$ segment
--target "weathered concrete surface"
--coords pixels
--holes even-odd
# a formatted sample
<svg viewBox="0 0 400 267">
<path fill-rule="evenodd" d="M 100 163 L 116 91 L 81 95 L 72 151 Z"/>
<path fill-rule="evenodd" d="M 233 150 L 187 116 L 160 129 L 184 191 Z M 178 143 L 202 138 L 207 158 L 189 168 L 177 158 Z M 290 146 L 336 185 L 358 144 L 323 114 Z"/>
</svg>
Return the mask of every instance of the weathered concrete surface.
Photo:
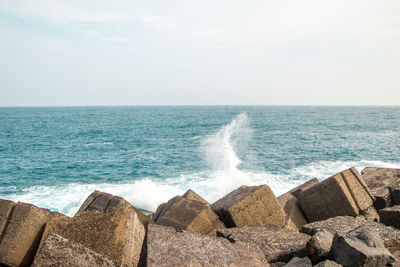
<svg viewBox="0 0 400 267">
<path fill-rule="evenodd" d="M 313 266 L 316 267 L 340 267 L 344 265 L 342 265 L 330 260 L 326 260 L 324 261 L 319 263 Z"/>
<path fill-rule="evenodd" d="M 290 229 L 284 228 L 280 228 L 279 226 L 270 224 L 271 225 L 253 226 L 247 226 L 236 228 L 231 228 L 217 231 L 217 235 L 228 239 L 234 242 L 247 242 L 253 247 L 260 247 L 269 263 L 280 261 L 286 262 L 295 256 L 302 257 L 306 256 L 305 248 L 310 236 L 302 234 Z"/>
<path fill-rule="evenodd" d="M 54 218 L 47 223 L 41 244 L 52 232 L 72 241 L 80 244 L 121 264 L 128 266 L 137 266 L 139 260 L 143 242 L 145 235 L 145 229 L 136 212 L 130 205 L 122 205 L 107 212 L 98 211 L 96 210 L 81 212 L 70 218 Z"/>
<path fill-rule="evenodd" d="M 385 266 L 394 262 L 395 260 L 393 256 L 385 247 L 383 241 L 378 234 L 368 227 L 366 226 L 362 226 L 346 234 L 340 234 L 336 233 L 332 245 L 332 251 L 335 261 L 347 267 L 356 266 L 367 266 L 371 267 L 378 266 Z"/>
<path fill-rule="evenodd" d="M 392 253 L 400 249 L 400 231 L 392 227 L 384 225 L 384 224 L 371 221 L 359 217 L 343 216 L 339 216 L 325 220 L 307 224 L 302 227 L 301 232 L 311 235 L 315 233 L 320 229 L 325 229 L 333 233 L 344 234 L 361 226 L 364 225 L 368 227 L 380 235 L 384 242 L 385 247 Z"/>
<path fill-rule="evenodd" d="M 293 196 L 297 198 L 302 192 L 313 186 L 319 182 L 317 178 L 312 178 L 314 179 L 309 180 L 302 184 L 294 188 L 287 192 L 289 193 L 293 195 Z"/>
<path fill-rule="evenodd" d="M 400 179 L 400 169 L 381 168 L 371 167 L 367 167 L 362 170 L 361 174 L 362 176 L 375 198 L 374 205 L 378 210 L 387 207 L 392 206 L 392 200 L 389 189 L 390 185 L 394 183 Z"/>
<path fill-rule="evenodd" d="M 216 230 L 225 228 L 225 226 L 214 212 L 209 205 L 204 203 L 179 196 L 177 196 L 170 200 L 161 211 L 157 219 L 156 223 L 161 225 L 174 227 L 178 231 L 185 230 L 198 233 L 215 235 Z"/>
<path fill-rule="evenodd" d="M 307 257 L 299 258 L 301 257 L 294 257 L 294 258 L 290 260 L 287 264 L 283 265 L 283 267 L 312 267 L 312 263 L 310 259 Z"/>
<path fill-rule="evenodd" d="M 275 224 L 283 227 L 285 223 L 285 214 L 278 202 L 275 196 L 269 187 L 265 185 L 259 186 L 250 186 L 252 187 L 242 186 L 228 194 L 211 205 L 213 209 L 216 212 L 227 227 L 237 227 L 249 225 Z"/>
<path fill-rule="evenodd" d="M 160 225 L 149 225 L 147 235 L 147 267 L 188 266 L 269 266 L 269 265 L 260 249 L 251 247 L 246 243 L 237 242 L 232 243 L 223 238 L 214 237 L 185 231 L 178 232 L 173 228 Z"/>
<path fill-rule="evenodd" d="M 91 267 L 96 266 L 113 267 L 122 266 L 114 261 L 83 246 L 77 243 L 71 241 L 53 233 L 49 235 L 37 253 L 33 262 L 32 267 L 40 267 L 63 266 L 68 266 Z"/>
<path fill-rule="evenodd" d="M 0 237 L 3 232 L 7 223 L 9 220 L 9 218 L 12 213 L 16 203 L 12 201 L 4 199 L 0 199 Z"/>
<path fill-rule="evenodd" d="M 185 198 L 190 199 L 196 201 L 197 201 L 206 205 L 211 205 L 208 202 L 195 192 L 193 190 L 189 189 L 190 190 L 187 190 L 183 196 Z"/>
<path fill-rule="evenodd" d="M 50 212 L 48 209 L 42 209 L 30 204 L 22 203 L 13 204 L 2 201 L 2 210 L 3 214 L 8 214 L 8 219 L 4 216 L 2 220 L 3 230 L 1 234 L 0 247 L 0 262 L 9 266 L 29 266 L 32 262 L 39 244 L 45 224 L 54 216 L 62 216 L 59 214 Z"/>
<path fill-rule="evenodd" d="M 116 208 L 129 206 L 133 208 L 138 216 L 141 222 L 146 226 L 149 224 L 154 223 L 154 221 L 124 199 L 120 197 L 116 196 L 103 192 L 97 191 L 97 190 L 90 194 L 81 206 L 77 213 L 78 214 L 85 211 L 91 211 L 95 210 L 105 212 L 109 212 Z"/>
<path fill-rule="evenodd" d="M 306 246 L 307 256 L 314 262 L 318 262 L 329 258 L 330 256 L 330 252 L 334 235 L 334 234 L 329 231 L 325 229 L 320 229 L 315 233 L 307 243 Z"/>
<path fill-rule="evenodd" d="M 285 214 L 285 227 L 298 231 L 305 224 L 307 224 L 307 221 L 302 211 L 297 198 L 296 198 L 290 193 L 285 193 L 285 194 L 278 197 L 278 201 L 283 210 Z"/>
<path fill-rule="evenodd" d="M 366 184 L 362 179 L 358 172 L 355 168 L 350 168 L 320 182 L 305 190 L 298 195 L 299 202 L 309 222 L 322 220 L 333 217 L 347 215 L 356 216 L 369 208 L 373 203 L 373 198 Z"/>
<path fill-rule="evenodd" d="M 400 229 L 400 205 L 395 205 L 397 206 L 390 207 L 383 209 L 379 210 L 379 213 L 382 224 L 383 223 L 386 225 L 396 227 L 394 228 Z"/>
</svg>

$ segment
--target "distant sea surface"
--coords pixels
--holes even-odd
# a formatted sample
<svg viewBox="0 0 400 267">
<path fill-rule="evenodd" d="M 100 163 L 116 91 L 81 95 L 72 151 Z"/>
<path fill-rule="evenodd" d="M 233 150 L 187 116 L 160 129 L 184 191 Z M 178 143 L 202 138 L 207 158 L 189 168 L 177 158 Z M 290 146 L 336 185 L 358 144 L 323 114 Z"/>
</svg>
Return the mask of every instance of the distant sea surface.
<svg viewBox="0 0 400 267">
<path fill-rule="evenodd" d="M 123 197 L 139 208 L 154 211 L 159 204 L 191 188 L 211 203 L 242 184 L 251 185 L 268 184 L 277 196 L 313 177 L 322 180 L 344 169 L 354 166 L 360 171 L 367 166 L 389 167 L 400 168 L 400 107 L 375 107 L 215 106 L 161 106 L 157 107 L 26 107 L 0 108 L 0 198 L 26 202 L 70 215 L 74 214 L 87 196 L 95 189 Z"/>
</svg>

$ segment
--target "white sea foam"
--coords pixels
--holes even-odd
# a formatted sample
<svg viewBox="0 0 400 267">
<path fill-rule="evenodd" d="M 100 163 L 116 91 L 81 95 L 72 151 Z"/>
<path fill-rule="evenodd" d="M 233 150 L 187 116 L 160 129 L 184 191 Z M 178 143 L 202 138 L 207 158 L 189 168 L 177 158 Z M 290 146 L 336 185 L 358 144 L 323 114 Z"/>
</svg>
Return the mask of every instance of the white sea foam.
<svg viewBox="0 0 400 267">
<path fill-rule="evenodd" d="M 211 203 L 238 187 L 242 185 L 255 185 L 268 184 L 277 196 L 306 181 L 315 177 L 322 180 L 354 165 L 360 171 L 367 166 L 371 166 L 391 168 L 400 168 L 400 163 L 395 163 L 363 160 L 359 161 L 322 161 L 291 169 L 284 174 L 272 174 L 264 172 L 257 172 L 240 169 L 241 160 L 237 153 L 239 145 L 242 146 L 251 139 L 252 133 L 247 115 L 243 113 L 235 117 L 232 122 L 222 127 L 214 134 L 202 137 L 202 141 L 200 149 L 204 156 L 204 160 L 208 163 L 208 169 L 202 172 L 182 175 L 165 179 L 157 179 L 146 177 L 129 183 L 111 184 L 106 183 L 98 184 L 74 184 L 47 186 L 34 186 L 14 194 L 0 195 L 0 197 L 13 200 L 32 203 L 40 207 L 48 208 L 72 216 L 90 193 L 97 190 L 123 197 L 137 207 L 148 210 L 153 211 L 162 203 L 177 195 L 182 194 L 190 188 L 197 192 Z M 16 188 L 8 187 L 3 191 L 15 191 Z M 105 142 L 96 144 L 107 145 L 112 143 Z"/>
</svg>

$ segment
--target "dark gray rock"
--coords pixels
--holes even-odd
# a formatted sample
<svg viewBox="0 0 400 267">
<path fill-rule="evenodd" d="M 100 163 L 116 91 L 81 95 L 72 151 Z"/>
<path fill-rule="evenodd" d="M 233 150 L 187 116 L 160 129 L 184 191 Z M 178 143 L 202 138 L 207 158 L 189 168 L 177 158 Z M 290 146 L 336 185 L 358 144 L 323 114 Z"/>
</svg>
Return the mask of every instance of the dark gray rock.
<svg viewBox="0 0 400 267">
<path fill-rule="evenodd" d="M 236 228 L 230 228 L 217 231 L 218 236 L 224 237 L 233 242 L 248 242 L 252 247 L 260 247 L 269 263 L 280 261 L 286 262 L 295 256 L 302 257 L 306 256 L 305 248 L 310 236 L 302 234 L 290 229 L 284 228 L 280 228 L 279 226 L 270 224 L 272 225 L 252 226 L 248 226 Z"/>
<path fill-rule="evenodd" d="M 342 265 L 330 260 L 326 260 L 324 261 L 319 263 L 313 266 L 316 267 L 341 267 Z"/>
<path fill-rule="evenodd" d="M 311 235 L 315 234 L 319 229 L 326 229 L 333 233 L 337 233 L 344 234 L 363 225 L 365 225 L 380 235 L 384 242 L 386 248 L 391 252 L 393 252 L 400 249 L 400 230 L 394 228 L 380 223 L 367 220 L 361 217 L 341 216 L 336 217 L 325 220 L 307 224 L 302 227 L 301 232 Z"/>
<path fill-rule="evenodd" d="M 392 226 L 398 229 L 400 229 L 400 205 L 395 205 L 397 206 L 390 207 L 383 209 L 379 210 L 379 213 L 381 222 L 389 226 Z"/>
<path fill-rule="evenodd" d="M 78 266 L 82 267 L 101 266 L 107 266 L 112 267 L 121 266 L 120 264 L 81 245 L 64 238 L 56 234 L 52 234 L 47 237 L 40 249 L 37 253 L 33 262 L 32 267 L 61 266 Z"/>
<path fill-rule="evenodd" d="M 400 169 L 399 171 L 399 175 L 398 175 L 396 180 L 395 180 L 390 184 L 389 189 L 391 196 L 392 201 L 392 205 L 400 205 Z"/>
<path fill-rule="evenodd" d="M 221 238 L 184 231 L 179 233 L 173 228 L 160 225 L 149 225 L 147 235 L 147 267 L 192 266 L 270 266 L 259 248 L 250 246 L 249 244 L 242 242 L 237 242 L 233 243 L 224 238 Z"/>
<path fill-rule="evenodd" d="M 367 167 L 362 170 L 361 174 L 364 180 L 368 186 L 371 192 L 375 198 L 374 205 L 377 210 L 382 209 L 386 207 L 392 206 L 392 196 L 391 198 L 389 187 L 397 181 L 400 177 L 400 169 L 381 168 L 371 167 Z"/>
<path fill-rule="evenodd" d="M 312 267 L 312 265 L 311 261 L 308 257 L 298 258 L 300 257 L 295 257 L 292 259 L 285 265 L 282 267 Z"/>
<path fill-rule="evenodd" d="M 306 247 L 307 255 L 313 262 L 318 262 L 322 260 L 327 259 L 330 257 L 330 252 L 334 235 L 333 233 L 325 229 L 321 229 L 317 231 L 307 243 Z"/>
<path fill-rule="evenodd" d="M 385 266 L 394 262 L 394 257 L 385 247 L 383 241 L 377 233 L 365 226 L 362 226 L 346 234 L 335 234 L 332 246 L 332 251 L 335 261 L 345 266 Z"/>
</svg>

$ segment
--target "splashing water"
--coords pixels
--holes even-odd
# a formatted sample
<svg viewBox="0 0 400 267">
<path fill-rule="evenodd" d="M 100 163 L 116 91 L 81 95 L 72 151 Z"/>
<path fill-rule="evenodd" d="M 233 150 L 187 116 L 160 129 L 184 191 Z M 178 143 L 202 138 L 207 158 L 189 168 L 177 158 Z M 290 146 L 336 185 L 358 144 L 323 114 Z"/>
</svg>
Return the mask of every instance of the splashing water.
<svg viewBox="0 0 400 267">
<path fill-rule="evenodd" d="M 241 162 L 241 160 L 237 154 L 235 146 L 239 140 L 243 143 L 246 139 L 250 139 L 252 132 L 249 126 L 249 120 L 246 113 L 239 113 L 228 125 L 222 126 L 220 130 L 216 133 L 207 137 L 203 142 L 201 148 L 204 152 L 205 158 L 212 172 L 212 179 L 217 189 L 217 191 L 224 194 L 244 184 L 251 184 L 251 178 L 244 172 L 238 169 Z"/>
</svg>

